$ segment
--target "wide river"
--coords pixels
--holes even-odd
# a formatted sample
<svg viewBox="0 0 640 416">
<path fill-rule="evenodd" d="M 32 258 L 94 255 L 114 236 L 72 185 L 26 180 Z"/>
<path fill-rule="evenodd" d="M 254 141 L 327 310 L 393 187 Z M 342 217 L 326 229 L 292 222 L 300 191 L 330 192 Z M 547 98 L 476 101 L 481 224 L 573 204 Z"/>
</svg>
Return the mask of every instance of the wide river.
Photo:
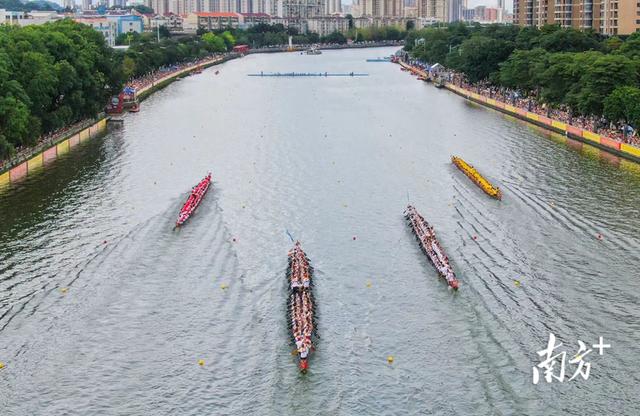
<svg viewBox="0 0 640 416">
<path fill-rule="evenodd" d="M 0 194 L 0 362 L 0 411 L 2 415 L 559 415 L 639 415 L 640 382 L 640 168 L 564 144 L 521 122 L 469 103 L 452 93 L 418 82 L 391 63 L 368 63 L 364 60 L 393 53 L 388 49 L 327 51 L 319 56 L 292 54 L 251 55 L 174 83 L 143 103 L 140 113 L 127 115 L 122 127 L 82 145 L 50 167 Z M 314 266 L 319 339 L 306 376 L 299 373 L 287 327 L 285 274 L 290 240 L 285 230 L 301 241 Z M 418 247 L 402 216 L 409 199 L 434 226 L 462 283 L 458 293 L 450 291 Z M 532 368 L 543 360 L 536 353 L 546 347 L 551 332 L 564 344 L 553 353 L 567 352 L 565 382 L 532 384 Z M 216 182 L 195 216 L 178 232 L 172 226 L 189 190 L 211 169 Z M 461 155 L 503 189 L 503 202 L 491 200 L 450 163 L 451 154 Z M 246 74 L 261 71 L 367 72 L 368 78 L 253 78 Z M 591 365 L 589 378 L 572 377 L 577 367 L 568 361 L 578 352 L 578 339 L 593 351 L 583 358 Z M 601 337 L 612 348 L 593 349 Z"/>
</svg>

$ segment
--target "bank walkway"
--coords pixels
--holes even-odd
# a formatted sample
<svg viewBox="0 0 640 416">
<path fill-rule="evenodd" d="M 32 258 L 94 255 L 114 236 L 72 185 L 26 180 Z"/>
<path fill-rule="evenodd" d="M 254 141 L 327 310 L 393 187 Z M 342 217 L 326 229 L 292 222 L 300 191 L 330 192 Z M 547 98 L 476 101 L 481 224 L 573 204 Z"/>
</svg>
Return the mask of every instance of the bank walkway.
<svg viewBox="0 0 640 416">
<path fill-rule="evenodd" d="M 606 135 L 596 133 L 588 129 L 571 124 L 566 121 L 559 120 L 518 106 L 512 105 L 492 97 L 475 92 L 451 82 L 443 82 L 442 85 L 447 89 L 469 100 L 485 106 L 516 117 L 520 119 L 574 139 L 594 146 L 611 153 L 640 163 L 640 148 L 630 143 L 626 143 Z M 424 80 L 432 80 L 433 77 L 422 69 L 401 61 L 397 61 L 401 68 Z"/>
</svg>

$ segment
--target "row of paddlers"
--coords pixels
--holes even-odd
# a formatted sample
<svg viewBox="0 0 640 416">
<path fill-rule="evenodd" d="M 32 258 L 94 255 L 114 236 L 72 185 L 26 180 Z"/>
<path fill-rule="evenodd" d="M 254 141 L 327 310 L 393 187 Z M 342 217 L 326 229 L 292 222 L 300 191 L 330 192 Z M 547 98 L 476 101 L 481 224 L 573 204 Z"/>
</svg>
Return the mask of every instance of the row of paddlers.
<svg viewBox="0 0 640 416">
<path fill-rule="evenodd" d="M 288 283 L 288 300 L 287 304 L 288 324 L 295 347 L 294 354 L 298 356 L 300 370 L 305 373 L 308 369 L 308 359 L 311 352 L 315 350 L 314 341 L 316 333 L 315 308 L 312 279 L 313 271 L 308 258 L 302 249 L 300 242 L 296 242 L 293 247 L 288 253 L 287 279 Z M 405 211 L 405 216 L 407 223 L 414 233 L 422 250 L 436 269 L 439 275 L 445 279 L 450 287 L 457 291 L 459 282 L 445 252 L 437 239 L 433 228 L 411 204 Z M 201 202 L 211 183 L 211 173 L 210 173 L 194 187 L 180 212 L 176 226 L 181 226 L 191 217 Z"/>
<path fill-rule="evenodd" d="M 306 372 L 308 368 L 308 356 L 314 350 L 313 341 L 315 334 L 314 300 L 312 290 L 312 276 L 313 270 L 306 255 L 302 249 L 300 243 L 296 242 L 294 246 L 288 253 L 288 264 L 287 275 L 289 292 L 287 309 L 289 321 L 289 326 L 296 348 L 294 352 L 299 358 L 299 364 L 301 371 Z M 194 213 L 202 201 L 211 184 L 211 172 L 194 187 L 193 187 L 189 196 L 181 209 L 176 222 L 176 227 L 182 226 Z"/>
</svg>

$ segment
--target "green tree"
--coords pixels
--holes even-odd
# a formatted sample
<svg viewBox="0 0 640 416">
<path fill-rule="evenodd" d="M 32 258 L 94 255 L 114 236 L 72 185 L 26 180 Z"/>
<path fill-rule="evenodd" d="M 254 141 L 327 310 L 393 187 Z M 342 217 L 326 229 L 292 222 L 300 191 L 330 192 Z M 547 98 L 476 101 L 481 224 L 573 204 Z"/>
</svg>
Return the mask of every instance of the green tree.
<svg viewBox="0 0 640 416">
<path fill-rule="evenodd" d="M 236 40 L 234 36 L 228 31 L 226 31 L 221 34 L 221 36 L 226 46 L 227 50 L 232 50 L 236 43 Z"/>
<path fill-rule="evenodd" d="M 405 27 L 406 31 L 410 31 L 414 29 L 415 27 L 415 21 L 411 20 L 408 20 Z M 352 22 L 350 22 L 350 24 L 349 28 L 352 28 L 353 26 Z"/>
<path fill-rule="evenodd" d="M 226 46 L 223 38 L 214 34 L 215 33 L 208 32 L 201 36 L 202 40 L 204 41 L 207 46 L 207 49 L 212 52 L 222 52 L 226 51 Z"/>
<path fill-rule="evenodd" d="M 617 54 L 621 54 L 626 56 L 632 59 L 640 59 L 640 37 L 630 37 L 615 51 Z"/>
<path fill-rule="evenodd" d="M 512 53 L 506 61 L 500 64 L 500 83 L 505 86 L 511 88 L 520 88 L 529 91 L 536 89 L 540 83 L 540 76 L 546 68 L 548 63 L 548 54 L 542 47 L 530 50 L 517 50 Z"/>
<path fill-rule="evenodd" d="M 346 38 L 342 33 L 335 31 L 322 38 L 322 42 L 327 43 L 333 43 L 342 44 L 346 43 Z"/>
<path fill-rule="evenodd" d="M 475 82 L 483 80 L 493 76 L 498 73 L 500 63 L 507 59 L 513 50 L 513 43 L 511 42 L 479 36 L 475 36 L 463 42 L 460 48 L 460 65 L 457 69 L 465 73 L 471 82 Z"/>
<path fill-rule="evenodd" d="M 604 114 L 609 120 L 616 121 L 622 121 L 628 124 L 634 125 L 636 127 L 640 126 L 640 88 L 633 86 L 623 86 L 615 89 L 604 101 Z"/>
<path fill-rule="evenodd" d="M 586 114 L 602 114 L 604 106 L 604 100 L 617 88 L 621 86 L 633 85 L 637 85 L 638 79 L 638 62 L 631 60 L 625 56 L 615 55 L 604 55 L 595 60 L 588 63 L 584 61 L 586 71 L 582 77 L 580 83 L 580 90 L 573 105 Z"/>
</svg>

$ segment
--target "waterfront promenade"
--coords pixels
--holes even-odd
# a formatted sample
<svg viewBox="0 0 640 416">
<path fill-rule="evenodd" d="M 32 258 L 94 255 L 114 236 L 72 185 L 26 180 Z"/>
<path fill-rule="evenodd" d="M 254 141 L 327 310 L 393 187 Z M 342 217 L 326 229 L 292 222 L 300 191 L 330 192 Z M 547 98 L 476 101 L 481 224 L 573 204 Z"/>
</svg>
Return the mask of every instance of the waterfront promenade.
<svg viewBox="0 0 640 416">
<path fill-rule="evenodd" d="M 489 107 L 531 123 L 589 144 L 609 152 L 640 163 L 640 141 L 636 135 L 632 135 L 625 137 L 615 129 L 609 128 L 595 129 L 596 123 L 592 118 L 569 117 L 566 112 L 557 110 L 553 111 L 528 99 L 506 100 L 507 95 L 485 86 L 476 86 L 464 83 L 459 75 L 455 75 L 452 80 L 442 83 L 445 88 L 476 103 Z M 430 79 L 431 75 L 422 68 L 414 66 L 402 61 L 397 61 L 401 67 L 422 79 Z"/>
<path fill-rule="evenodd" d="M 143 100 L 156 90 L 165 86 L 177 79 L 191 74 L 195 70 L 205 68 L 244 56 L 241 54 L 228 52 L 223 54 L 218 54 L 198 60 L 177 65 L 165 70 L 159 70 L 127 82 L 124 86 L 133 88 L 136 92 L 136 98 Z M 32 146 L 19 148 L 14 155 L 0 161 L 0 175 L 3 175 L 13 168 L 20 165 L 73 136 L 108 116 L 104 113 L 99 113 L 95 119 L 85 119 L 56 131 L 44 135 Z M 323 50 L 337 49 L 402 46 L 403 41 L 380 41 L 378 42 L 364 42 L 353 44 L 320 44 L 318 48 Z M 309 45 L 295 45 L 292 50 L 286 45 L 279 45 L 275 47 L 254 49 L 249 50 L 248 54 L 290 52 L 298 52 L 306 49 Z"/>
</svg>

